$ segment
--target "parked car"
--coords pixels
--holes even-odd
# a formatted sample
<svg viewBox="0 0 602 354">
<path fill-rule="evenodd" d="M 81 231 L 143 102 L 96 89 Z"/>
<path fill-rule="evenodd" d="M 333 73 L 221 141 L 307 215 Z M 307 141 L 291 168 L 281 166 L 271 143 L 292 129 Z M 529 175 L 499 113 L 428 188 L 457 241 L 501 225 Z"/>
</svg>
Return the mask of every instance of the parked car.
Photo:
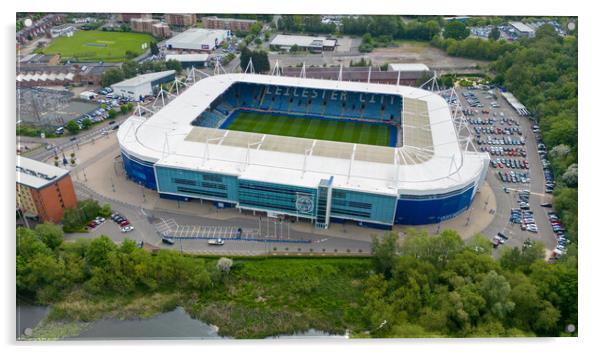
<svg viewBox="0 0 602 354">
<path fill-rule="evenodd" d="M 134 227 L 130 225 L 126 226 L 125 226 L 121 228 L 121 232 L 124 233 L 126 233 L 134 230 Z"/>
<path fill-rule="evenodd" d="M 215 245 L 220 246 L 225 244 L 224 240 L 220 238 L 216 239 L 209 239 L 208 242 L 209 245 Z"/>
<path fill-rule="evenodd" d="M 163 237 L 162 240 L 163 243 L 170 245 L 174 245 L 175 243 L 175 241 L 173 239 L 165 237 Z"/>
</svg>

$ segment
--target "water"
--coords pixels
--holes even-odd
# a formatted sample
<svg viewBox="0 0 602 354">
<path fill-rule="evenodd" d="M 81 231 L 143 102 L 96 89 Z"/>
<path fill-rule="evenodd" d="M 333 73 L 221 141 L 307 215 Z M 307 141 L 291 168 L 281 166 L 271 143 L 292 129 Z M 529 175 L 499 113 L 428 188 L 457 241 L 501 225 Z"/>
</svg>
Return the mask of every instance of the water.
<svg viewBox="0 0 602 354">
<path fill-rule="evenodd" d="M 18 303 L 16 311 L 16 332 L 17 339 L 24 335 L 25 330 L 34 328 L 41 320 L 47 316 L 49 309 L 47 306 L 43 306 L 33 305 L 25 303 Z"/>
<path fill-rule="evenodd" d="M 174 310 L 147 319 L 133 320 L 117 320 L 113 319 L 96 321 L 76 337 L 66 339 L 77 340 L 129 339 L 228 339 L 218 335 L 216 327 L 190 317 L 183 308 L 179 307 Z"/>
<path fill-rule="evenodd" d="M 64 340 L 116 340 L 139 339 L 143 340 L 160 339 L 219 339 L 233 339 L 228 337 L 220 336 L 217 327 L 192 318 L 183 308 L 179 307 L 174 310 L 147 319 L 129 320 L 123 320 L 111 319 L 95 321 L 77 336 L 66 338 Z M 24 304 L 18 304 L 17 309 L 17 331 L 21 336 L 27 328 L 34 328 L 42 319 L 46 317 L 49 311 L 49 307 Z M 311 329 L 306 332 L 269 337 L 265 339 L 338 339 L 347 337 L 340 335 L 332 335 L 326 332 Z"/>
</svg>

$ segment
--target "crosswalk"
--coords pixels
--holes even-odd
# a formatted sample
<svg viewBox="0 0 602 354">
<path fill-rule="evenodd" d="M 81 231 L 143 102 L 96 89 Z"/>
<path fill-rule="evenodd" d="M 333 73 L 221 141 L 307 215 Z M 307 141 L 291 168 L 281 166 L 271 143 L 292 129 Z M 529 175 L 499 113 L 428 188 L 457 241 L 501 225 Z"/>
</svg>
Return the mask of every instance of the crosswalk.
<svg viewBox="0 0 602 354">
<path fill-rule="evenodd" d="M 265 235 L 260 232 L 260 229 L 248 228 L 243 229 L 233 226 L 194 225 L 181 225 L 171 218 L 160 218 L 160 221 L 156 222 L 154 226 L 158 233 L 163 236 L 178 240 L 215 239 L 220 238 L 226 240 L 255 241 L 258 242 L 277 242 L 300 243 L 308 243 L 312 241 L 308 240 L 293 239 L 276 235 Z"/>
</svg>

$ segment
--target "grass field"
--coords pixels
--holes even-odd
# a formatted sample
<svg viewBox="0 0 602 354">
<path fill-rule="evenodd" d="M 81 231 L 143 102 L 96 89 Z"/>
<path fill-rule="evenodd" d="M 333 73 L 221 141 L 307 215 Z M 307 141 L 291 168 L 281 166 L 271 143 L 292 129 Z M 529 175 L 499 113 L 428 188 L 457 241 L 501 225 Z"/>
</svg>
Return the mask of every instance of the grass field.
<svg viewBox="0 0 602 354">
<path fill-rule="evenodd" d="M 259 113 L 244 112 L 240 112 L 233 120 L 226 129 L 240 131 L 306 138 L 384 146 L 390 146 L 390 131 L 392 127 L 382 124 L 373 124 L 357 122 L 317 119 L 299 117 L 271 115 Z"/>
<path fill-rule="evenodd" d="M 123 61 L 126 56 L 126 51 L 130 51 L 137 54 L 141 54 L 144 50 L 140 47 L 144 43 L 148 43 L 153 41 L 153 37 L 147 34 L 124 32 L 84 31 L 76 31 L 72 37 L 60 37 L 52 41 L 47 47 L 41 51 L 45 54 L 60 54 L 62 60 L 69 59 L 73 59 L 78 61 L 91 62 L 101 61 L 110 62 L 116 62 Z"/>
</svg>

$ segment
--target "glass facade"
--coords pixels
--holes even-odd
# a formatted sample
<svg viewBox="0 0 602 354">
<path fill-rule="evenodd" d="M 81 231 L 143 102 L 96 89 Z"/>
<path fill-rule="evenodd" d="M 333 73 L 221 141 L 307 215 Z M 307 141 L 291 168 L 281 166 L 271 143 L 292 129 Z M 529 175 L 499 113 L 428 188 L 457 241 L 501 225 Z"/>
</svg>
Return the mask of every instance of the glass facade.
<svg viewBox="0 0 602 354">
<path fill-rule="evenodd" d="M 305 217 L 314 218 L 316 207 L 316 189 L 305 188 L 301 187 L 246 180 L 239 180 L 239 203 L 241 207 L 246 207 L 254 209 L 260 209 L 267 210 Z"/>
<path fill-rule="evenodd" d="M 158 190 L 162 193 L 170 193 L 187 196 L 193 198 L 214 200 L 236 202 L 238 198 L 238 180 L 236 176 L 232 176 L 170 168 L 160 166 L 156 166 L 156 171 L 158 186 Z"/>
<path fill-rule="evenodd" d="M 374 227 L 397 224 L 418 225 L 435 223 L 452 218 L 467 209 L 470 205 L 474 196 L 475 188 L 474 184 L 452 192 L 421 196 L 402 194 L 397 198 L 389 196 L 332 188 L 332 179 L 324 179 L 314 188 L 301 187 L 240 179 L 234 176 L 164 167 L 137 159 L 122 152 L 124 167 L 129 178 L 135 182 L 158 191 L 162 198 L 201 199 L 225 202 L 244 208 L 286 214 L 315 220 L 317 227 L 327 228 L 331 220 L 350 220 Z"/>
<path fill-rule="evenodd" d="M 393 224 L 393 220 L 395 212 L 396 197 L 392 196 L 388 196 L 336 189 L 333 189 L 332 194 L 331 208 L 330 212 L 332 216 L 341 219 L 348 219 L 359 220 L 376 223 Z"/>
</svg>

